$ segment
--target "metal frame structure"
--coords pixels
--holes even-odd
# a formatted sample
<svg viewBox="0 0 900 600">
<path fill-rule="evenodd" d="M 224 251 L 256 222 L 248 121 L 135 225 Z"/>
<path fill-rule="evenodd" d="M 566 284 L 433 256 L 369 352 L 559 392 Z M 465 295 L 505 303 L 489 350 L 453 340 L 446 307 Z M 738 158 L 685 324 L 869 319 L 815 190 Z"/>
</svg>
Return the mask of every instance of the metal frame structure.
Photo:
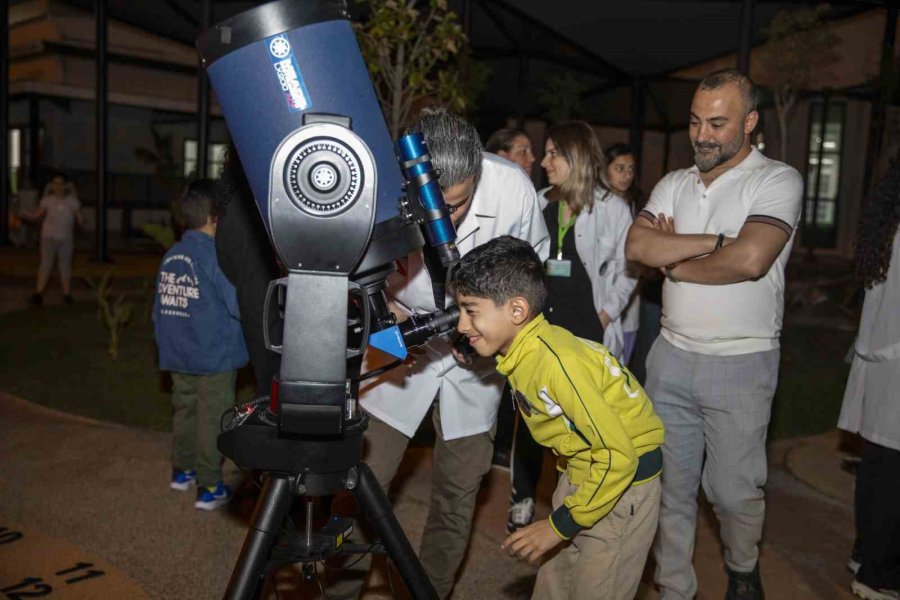
<svg viewBox="0 0 900 600">
<path fill-rule="evenodd" d="M 609 119 L 597 124 L 627 128 L 640 165 L 641 141 L 644 131 L 659 131 L 665 135 L 664 171 L 667 167 L 669 139 L 672 132 L 682 128 L 659 97 L 658 84 L 683 80 L 672 77 L 671 72 L 636 74 L 625 72 L 591 50 L 537 19 L 508 0 L 457 0 L 466 32 L 470 34 L 476 10 L 483 14 L 509 44 L 508 48 L 473 48 L 473 57 L 483 59 L 518 58 L 517 86 L 520 92 L 527 88 L 530 71 L 529 63 L 534 60 L 546 61 L 561 67 L 599 77 L 603 82 L 585 92 L 584 98 L 593 98 L 626 85 L 630 85 L 631 101 L 628 121 Z M 106 45 L 106 36 L 109 0 L 93 0 L 98 46 L 95 52 L 58 42 L 49 42 L 44 49 L 77 56 L 95 55 L 97 76 L 96 135 L 97 146 L 96 157 L 98 201 L 95 256 L 99 260 L 107 260 L 106 205 L 108 186 L 106 135 L 108 113 L 107 76 L 109 62 L 160 67 L 155 61 L 110 53 Z M 209 137 L 209 88 L 201 68 L 166 65 L 173 70 L 197 73 L 197 108 L 198 176 L 207 176 Z M 739 1 L 737 67 L 747 72 L 754 39 L 753 19 L 755 6 L 772 3 L 776 0 L 710 0 L 715 2 L 735 4 Z M 873 102 L 873 116 L 870 127 L 865 174 L 867 191 L 874 163 L 881 145 L 881 132 L 887 99 L 882 92 L 878 97 L 870 93 L 855 95 Z M 3 58 L 0 62 L 0 131 L 9 128 L 9 18 L 8 9 L 4 12 L 0 42 Z M 220 0 L 202 0 L 199 6 L 199 18 L 179 0 L 164 0 L 162 4 L 196 32 L 212 21 L 214 6 L 225 3 Z M 10 174 L 4 168 L 0 178 L 0 244 L 8 243 Z M 30 176 L 37 176 L 39 116 L 37 101 L 32 101 L 29 111 Z M 882 65 L 888 64 L 893 56 L 897 14 L 897 8 L 886 8 L 888 15 L 883 44 Z M 837 0 L 831 3 L 846 10 L 859 12 L 889 6 L 883 0 Z M 515 30 L 516 23 L 524 30 L 536 32 L 552 42 L 553 48 L 536 48 L 523 42 Z M 8 164 L 10 155 L 8 143 L 0 144 L 0 164 Z M 659 117 L 660 124 L 647 116 L 647 99 Z M 141 24 L 119 15 L 112 15 L 118 20 L 141 28 Z M 801 4 L 817 4 L 811 0 L 802 0 Z M 705 59 L 723 57 L 721 52 Z"/>
</svg>

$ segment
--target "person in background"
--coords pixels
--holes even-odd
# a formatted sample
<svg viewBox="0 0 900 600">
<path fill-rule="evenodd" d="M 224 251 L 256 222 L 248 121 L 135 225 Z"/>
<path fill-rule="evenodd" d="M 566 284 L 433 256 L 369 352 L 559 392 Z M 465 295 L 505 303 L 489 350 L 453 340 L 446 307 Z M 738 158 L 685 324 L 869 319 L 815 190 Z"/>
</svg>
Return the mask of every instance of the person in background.
<svg viewBox="0 0 900 600">
<path fill-rule="evenodd" d="M 523 130 L 511 128 L 503 128 L 493 133 L 488 139 L 485 145 L 485 150 L 507 159 L 521 166 L 528 176 L 531 177 L 533 166 L 536 160 L 534 156 L 530 139 Z"/>
<path fill-rule="evenodd" d="M 590 125 L 581 121 L 572 121 L 550 128 L 541 166 L 545 169 L 550 186 L 538 192 L 548 230 L 551 234 L 551 255 L 547 265 L 549 299 L 545 312 L 550 322 L 568 329 L 577 336 L 603 343 L 616 357 L 621 357 L 624 345 L 621 317 L 638 282 L 626 270 L 625 239 L 633 218 L 627 201 L 611 188 L 607 180 L 607 164 L 598 139 Z"/>
<path fill-rule="evenodd" d="M 61 172 L 53 173 L 37 209 L 29 214 L 28 218 L 35 220 L 42 219 L 40 249 L 40 263 L 35 292 L 30 299 L 30 304 L 39 308 L 43 303 L 43 295 L 47 287 L 54 262 L 57 262 L 66 305 L 72 304 L 71 287 L 71 276 L 74 251 L 74 231 L 76 223 L 82 226 L 81 206 L 73 187 L 65 174 Z"/>
<path fill-rule="evenodd" d="M 607 163 L 606 173 L 610 188 L 627 200 L 631 208 L 632 216 L 636 216 L 642 208 L 640 191 L 634 182 L 635 176 L 635 153 L 629 145 L 622 143 L 618 143 L 605 148 L 604 153 Z M 640 318 L 642 309 L 641 294 L 645 283 L 642 276 L 632 296 L 622 318 L 623 338 L 624 348 L 622 354 L 622 363 L 630 365 L 632 354 L 634 350 L 639 330 L 642 322 Z M 640 266 L 632 263 L 627 266 L 636 275 L 643 275 L 640 271 Z M 658 284 L 661 288 L 661 278 L 657 278 Z M 658 317 L 656 327 L 658 333 Z"/>
<path fill-rule="evenodd" d="M 167 253 L 161 264 L 152 314 L 161 370 L 171 372 L 173 384 L 173 470 L 169 488 L 186 492 L 192 484 L 197 483 L 195 509 L 214 510 L 231 500 L 232 492 L 222 479 L 222 456 L 216 447 L 223 413 L 234 405 L 237 370 L 247 363 L 248 353 L 242 332 L 235 289 L 219 267 L 215 252 L 217 188 L 213 180 L 201 179 L 189 184 L 179 205 L 187 232 Z"/>
<path fill-rule="evenodd" d="M 900 158 L 895 158 L 887 175 L 863 209 L 856 251 L 856 272 L 866 289 L 858 336 L 854 344 L 852 364 L 838 425 L 842 429 L 863 437 L 862 459 L 857 471 L 855 493 L 856 548 L 848 566 L 855 572 L 851 587 L 856 596 L 870 600 L 895 600 L 900 598 L 900 453 L 900 227 Z"/>
</svg>

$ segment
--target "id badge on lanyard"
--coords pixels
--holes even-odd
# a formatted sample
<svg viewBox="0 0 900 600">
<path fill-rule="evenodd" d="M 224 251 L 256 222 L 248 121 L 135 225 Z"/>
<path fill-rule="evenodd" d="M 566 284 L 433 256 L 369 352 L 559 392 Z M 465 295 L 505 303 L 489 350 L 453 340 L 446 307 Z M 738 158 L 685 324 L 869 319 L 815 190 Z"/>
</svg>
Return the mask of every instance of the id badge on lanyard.
<svg viewBox="0 0 900 600">
<path fill-rule="evenodd" d="M 548 277 L 571 277 L 571 261 L 567 259 L 558 258 L 556 259 L 548 259 L 545 264 L 545 271 Z"/>
<path fill-rule="evenodd" d="M 570 220 L 564 223 L 564 209 L 563 202 L 559 202 L 557 241 L 557 255 L 555 259 L 548 259 L 545 263 L 545 272 L 548 277 L 571 277 L 572 269 L 571 260 L 563 259 L 563 242 L 566 234 L 570 228 L 574 225 L 577 215 L 571 215 Z"/>
</svg>

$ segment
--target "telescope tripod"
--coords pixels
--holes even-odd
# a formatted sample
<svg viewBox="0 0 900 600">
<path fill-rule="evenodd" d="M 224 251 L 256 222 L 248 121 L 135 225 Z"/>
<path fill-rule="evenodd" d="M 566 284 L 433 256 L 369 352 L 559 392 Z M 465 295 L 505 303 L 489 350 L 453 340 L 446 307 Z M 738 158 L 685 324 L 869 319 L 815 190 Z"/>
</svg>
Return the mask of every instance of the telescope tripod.
<svg viewBox="0 0 900 600">
<path fill-rule="evenodd" d="M 318 534 L 312 531 L 312 501 L 307 502 L 305 531 L 292 538 L 281 535 L 290 522 L 288 515 L 295 496 L 319 497 L 333 495 L 344 489 L 351 491 L 414 600 L 436 600 L 437 594 L 393 512 L 389 501 L 369 466 L 359 461 L 362 433 L 368 423 L 365 416 L 345 431 L 345 438 L 322 440 L 280 439 L 262 410 L 220 435 L 220 449 L 234 450 L 235 436 L 239 436 L 241 447 L 248 448 L 247 440 L 276 445 L 265 454 L 282 456 L 278 470 L 266 470 L 262 492 L 257 502 L 244 543 L 224 597 L 228 600 L 250 600 L 257 597 L 266 575 L 285 565 L 300 562 L 309 564 L 343 552 L 372 552 L 376 546 L 341 547 L 352 526 L 348 518 L 332 517 Z M 341 470 L 330 470 L 340 464 Z M 276 545 L 280 537 L 283 543 Z"/>
</svg>

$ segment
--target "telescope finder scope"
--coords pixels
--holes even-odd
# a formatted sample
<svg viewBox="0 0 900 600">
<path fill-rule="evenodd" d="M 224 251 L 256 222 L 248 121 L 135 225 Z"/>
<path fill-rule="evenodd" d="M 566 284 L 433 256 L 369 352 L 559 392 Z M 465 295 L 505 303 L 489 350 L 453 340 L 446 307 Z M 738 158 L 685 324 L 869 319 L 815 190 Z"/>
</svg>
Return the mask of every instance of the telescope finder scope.
<svg viewBox="0 0 900 600">
<path fill-rule="evenodd" d="M 418 200 L 418 216 L 422 219 L 427 242 L 436 249 L 442 265 L 447 267 L 457 264 L 461 257 L 455 243 L 456 231 L 450 217 L 450 210 L 445 203 L 438 179 L 439 175 L 435 172 L 424 136 L 421 132 L 413 132 L 405 135 L 398 140 L 397 145 L 402 168 L 408 182 L 416 188 Z"/>
</svg>

